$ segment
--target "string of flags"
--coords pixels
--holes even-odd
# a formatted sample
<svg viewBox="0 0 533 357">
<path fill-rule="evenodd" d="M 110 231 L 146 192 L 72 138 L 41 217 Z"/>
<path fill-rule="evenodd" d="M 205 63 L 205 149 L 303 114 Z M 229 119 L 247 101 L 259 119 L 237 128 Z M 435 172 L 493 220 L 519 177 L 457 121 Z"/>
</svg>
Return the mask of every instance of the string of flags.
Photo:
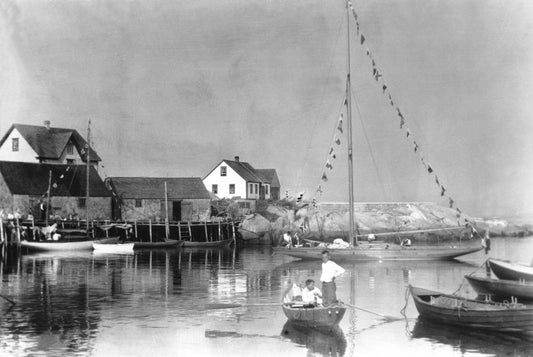
<svg viewBox="0 0 533 357">
<path fill-rule="evenodd" d="M 369 58 L 372 69 L 372 75 L 374 79 L 379 85 L 383 95 L 392 109 L 394 109 L 399 120 L 399 129 L 405 131 L 405 137 L 412 140 L 414 153 L 417 154 L 421 162 L 427 171 L 429 175 L 435 175 L 435 182 L 440 191 L 441 197 L 447 197 L 448 199 L 449 207 L 456 210 L 456 216 L 459 220 L 462 216 L 467 223 L 468 220 L 463 214 L 460 208 L 456 206 L 455 201 L 447 192 L 446 188 L 441 183 L 438 178 L 436 173 L 433 168 L 425 159 L 419 146 L 407 124 L 406 120 L 400 108 L 396 103 L 390 90 L 390 86 L 386 84 L 385 79 L 382 72 L 376 63 L 376 60 L 371 50 L 367 47 L 365 47 L 365 55 Z M 359 17 L 353 5 L 352 1 L 348 0 L 348 6 L 356 23 L 356 34 L 361 46 L 368 40 L 363 33 L 360 28 Z M 323 180 L 325 176 L 327 182 L 327 177 L 324 172 Z"/>
</svg>

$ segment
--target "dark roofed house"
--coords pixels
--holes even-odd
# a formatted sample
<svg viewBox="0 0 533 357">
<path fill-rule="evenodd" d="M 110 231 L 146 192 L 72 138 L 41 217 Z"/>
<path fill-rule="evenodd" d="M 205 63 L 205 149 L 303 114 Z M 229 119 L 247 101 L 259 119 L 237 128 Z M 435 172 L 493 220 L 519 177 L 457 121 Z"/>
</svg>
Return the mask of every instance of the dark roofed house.
<svg viewBox="0 0 533 357">
<path fill-rule="evenodd" d="M 168 205 L 168 216 L 170 221 L 201 221 L 209 219 L 211 196 L 204 186 L 200 178 L 165 178 L 143 177 L 109 177 L 105 182 L 107 187 L 114 191 L 117 198 L 114 202 L 114 218 L 126 220 L 164 220 L 166 213 L 166 208 Z M 165 181 L 167 185 L 167 201 L 165 201 Z"/>
<path fill-rule="evenodd" d="M 75 129 L 57 128 L 50 127 L 50 122 L 46 121 L 44 126 L 40 126 L 19 124 L 13 124 L 0 141 L 0 161 L 10 161 L 36 163 L 65 164 L 80 164 L 87 161 L 87 142 Z M 100 157 L 91 149 L 89 153 L 91 164 L 97 168 Z"/>
<path fill-rule="evenodd" d="M 88 206 L 90 219 L 111 219 L 111 200 L 112 194 L 106 187 L 94 167 L 90 166 L 89 177 L 89 191 L 90 195 L 89 202 L 86 201 L 86 165 L 41 164 L 21 162 L 0 161 L 0 208 L 8 213 L 20 210 L 22 215 L 32 214 L 36 219 L 44 219 L 46 212 L 47 191 L 49 186 L 49 178 L 51 172 L 50 200 L 49 214 L 65 218 L 77 215 L 85 219 Z"/>
<path fill-rule="evenodd" d="M 255 200 L 262 199 L 279 199 L 280 183 L 277 173 L 275 169 L 255 169 L 250 163 L 241 161 L 237 155 L 234 160 L 230 160 L 224 159 L 218 164 L 203 178 L 203 182 L 207 190 L 221 198 L 236 199 L 242 201 L 243 208 L 249 209 L 253 211 L 255 207 Z"/>
</svg>

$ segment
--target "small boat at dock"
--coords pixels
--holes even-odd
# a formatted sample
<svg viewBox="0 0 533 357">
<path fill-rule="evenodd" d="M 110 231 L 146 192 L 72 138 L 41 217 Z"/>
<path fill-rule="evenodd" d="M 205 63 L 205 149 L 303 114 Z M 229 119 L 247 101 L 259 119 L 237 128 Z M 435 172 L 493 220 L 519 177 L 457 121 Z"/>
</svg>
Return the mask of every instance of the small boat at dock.
<svg viewBox="0 0 533 357">
<path fill-rule="evenodd" d="M 522 264 L 512 263 L 512 262 L 496 259 L 489 259 L 488 261 L 491 269 L 494 274 L 500 279 L 509 280 L 518 280 L 522 279 L 526 281 L 533 282 L 533 267 Z"/>
<path fill-rule="evenodd" d="M 178 242 L 181 242 L 183 247 L 186 248 L 220 248 L 229 247 L 234 241 L 234 239 L 226 239 L 228 240 L 223 240 L 208 242 L 207 240 L 206 242 L 192 241 L 183 240 Z"/>
<path fill-rule="evenodd" d="M 325 330 L 329 330 L 337 326 L 342 319 L 347 309 L 343 304 L 334 305 L 325 307 L 292 303 L 281 304 L 284 313 L 290 322 L 304 327 Z"/>
<path fill-rule="evenodd" d="M 533 306 L 524 305 L 519 303 L 500 303 L 489 301 L 477 301 L 411 286 L 410 284 L 409 289 L 421 318 L 438 323 L 485 330 L 504 332 L 524 333 L 528 334 L 533 333 Z"/>
<path fill-rule="evenodd" d="M 118 237 L 104 238 L 97 240 L 86 239 L 86 238 L 82 240 L 78 239 L 67 239 L 40 241 L 20 241 L 20 247 L 32 251 L 77 251 L 92 250 L 94 242 L 102 244 L 108 244 L 117 243 L 120 238 Z"/>
<path fill-rule="evenodd" d="M 465 277 L 469 283 L 479 295 L 492 296 L 498 298 L 511 300 L 511 297 L 533 301 L 533 282 L 527 282 L 523 280 L 520 281 L 516 280 L 507 280 L 487 278 L 470 275 L 465 275 Z"/>
<path fill-rule="evenodd" d="M 178 248 L 182 246 L 183 246 L 183 241 L 182 241 L 167 239 L 167 240 L 156 242 L 134 242 L 134 247 L 132 248 L 136 250 L 139 249 L 169 249 Z"/>
</svg>

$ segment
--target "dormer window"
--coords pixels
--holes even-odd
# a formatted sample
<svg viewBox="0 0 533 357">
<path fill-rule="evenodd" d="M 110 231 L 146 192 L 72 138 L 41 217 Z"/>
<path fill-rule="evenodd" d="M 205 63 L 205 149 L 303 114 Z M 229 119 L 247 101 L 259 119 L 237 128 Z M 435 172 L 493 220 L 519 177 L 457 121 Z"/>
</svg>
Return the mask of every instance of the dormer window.
<svg viewBox="0 0 533 357">
<path fill-rule="evenodd" d="M 18 152 L 19 150 L 19 138 L 12 138 L 12 151 L 14 152 Z"/>
<path fill-rule="evenodd" d="M 220 169 L 220 176 L 227 176 L 227 167 L 225 166 L 221 166 Z"/>
</svg>

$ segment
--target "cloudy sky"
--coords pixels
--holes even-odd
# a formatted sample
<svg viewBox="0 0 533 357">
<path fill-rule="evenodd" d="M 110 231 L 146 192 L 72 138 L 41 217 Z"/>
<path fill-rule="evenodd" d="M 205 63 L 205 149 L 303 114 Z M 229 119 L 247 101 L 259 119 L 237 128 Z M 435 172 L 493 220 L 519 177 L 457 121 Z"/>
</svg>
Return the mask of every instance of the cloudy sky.
<svg viewBox="0 0 533 357">
<path fill-rule="evenodd" d="M 204 176 L 222 159 L 237 155 L 257 168 L 277 168 L 283 187 L 293 194 L 302 190 L 311 198 L 320 183 L 323 187 L 322 201 L 346 200 L 347 169 L 343 135 L 327 183 L 320 181 L 344 96 L 346 67 L 346 14 L 343 0 L 265 0 L 129 1 L 3 0 L 0 5 L 0 131 L 4 133 L 13 122 L 39 125 L 50 119 L 53 126 L 75 128 L 84 133 L 91 118 L 94 146 L 104 161 L 104 174 L 111 176 Z M 354 99 L 355 196 L 357 201 L 433 201 L 447 205 L 434 181 L 413 151 L 414 139 L 450 195 L 468 215 L 533 216 L 533 5 L 532 1 L 474 0 L 440 1 L 390 0 L 382 1 L 353 1 L 366 42 L 362 47 L 354 37 L 351 50 Z M 398 117 L 372 76 L 372 67 L 366 52 L 368 46 L 395 102 L 403 114 L 412 137 L 399 128 Z M 352 17 L 352 35 L 356 34 Z"/>
</svg>

